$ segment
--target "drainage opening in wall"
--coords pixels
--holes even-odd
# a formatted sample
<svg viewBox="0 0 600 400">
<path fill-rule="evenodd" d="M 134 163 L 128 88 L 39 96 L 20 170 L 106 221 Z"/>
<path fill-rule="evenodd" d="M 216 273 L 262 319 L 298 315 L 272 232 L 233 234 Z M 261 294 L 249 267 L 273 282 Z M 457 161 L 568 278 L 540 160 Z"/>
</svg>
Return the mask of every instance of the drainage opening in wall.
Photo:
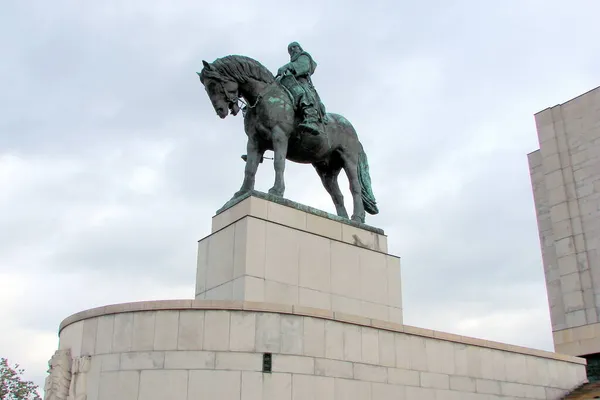
<svg viewBox="0 0 600 400">
<path fill-rule="evenodd" d="M 272 369 L 272 354 L 270 353 L 264 353 L 263 356 L 263 372 L 270 373 L 271 373 Z"/>
</svg>

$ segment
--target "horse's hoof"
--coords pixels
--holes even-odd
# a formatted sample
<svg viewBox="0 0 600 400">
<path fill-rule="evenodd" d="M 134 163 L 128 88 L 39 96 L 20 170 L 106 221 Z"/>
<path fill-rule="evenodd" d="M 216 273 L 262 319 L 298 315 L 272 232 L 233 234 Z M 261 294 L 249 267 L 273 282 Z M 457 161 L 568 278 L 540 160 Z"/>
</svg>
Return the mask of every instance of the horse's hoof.
<svg viewBox="0 0 600 400">
<path fill-rule="evenodd" d="M 364 224 L 365 220 L 364 222 L 364 217 L 361 218 L 360 216 L 353 215 L 351 219 L 351 220 L 355 222 L 362 223 Z"/>
<path fill-rule="evenodd" d="M 268 194 L 279 197 L 283 197 L 284 191 L 285 190 L 280 190 L 276 188 L 272 187 L 274 188 L 269 189 Z"/>
</svg>

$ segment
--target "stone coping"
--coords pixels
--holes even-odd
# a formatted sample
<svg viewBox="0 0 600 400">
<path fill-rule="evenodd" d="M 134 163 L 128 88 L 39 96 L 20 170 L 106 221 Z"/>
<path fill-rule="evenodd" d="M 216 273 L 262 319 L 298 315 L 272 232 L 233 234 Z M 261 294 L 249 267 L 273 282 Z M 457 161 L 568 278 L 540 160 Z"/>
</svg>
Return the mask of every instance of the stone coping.
<svg viewBox="0 0 600 400">
<path fill-rule="evenodd" d="M 595 91 L 600 89 L 600 86 L 598 86 L 572 98 L 562 103 L 559 103 L 554 106 L 551 106 L 539 111 L 533 115 L 535 116 L 553 108 L 556 107 L 565 105 L 589 94 Z"/>
<path fill-rule="evenodd" d="M 215 216 L 220 214 L 225 211 L 251 196 L 275 203 L 308 213 L 328 219 L 382 235 L 385 235 L 383 229 L 374 227 L 366 224 L 353 221 L 324 211 L 277 196 L 254 190 L 230 200 L 216 212 Z"/>
<path fill-rule="evenodd" d="M 318 318 L 348 323 L 360 326 L 371 327 L 399 333 L 403 333 L 464 344 L 544 358 L 585 365 L 587 361 L 583 358 L 540 350 L 464 336 L 405 325 L 327 310 L 302 306 L 260 302 L 229 301 L 211 300 L 160 300 L 156 301 L 145 301 L 116 304 L 94 308 L 79 312 L 68 317 L 61 322 L 59 329 L 59 334 L 67 326 L 80 321 L 101 316 L 131 312 L 151 311 L 196 310 L 214 310 L 235 311 L 266 312 L 286 314 Z"/>
</svg>

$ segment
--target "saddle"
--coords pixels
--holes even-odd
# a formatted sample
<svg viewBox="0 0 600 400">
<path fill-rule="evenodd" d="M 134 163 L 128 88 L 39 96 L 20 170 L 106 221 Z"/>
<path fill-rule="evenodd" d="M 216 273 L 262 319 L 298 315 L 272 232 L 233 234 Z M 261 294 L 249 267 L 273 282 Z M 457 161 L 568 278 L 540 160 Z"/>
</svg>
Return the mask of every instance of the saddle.
<svg viewBox="0 0 600 400">
<path fill-rule="evenodd" d="M 300 111 L 299 96 L 294 96 L 294 94 L 289 88 L 297 88 L 302 86 L 298 81 L 294 75 L 289 73 L 276 77 L 277 81 L 287 94 L 291 101 L 293 108 L 294 112 L 297 113 Z M 323 104 L 316 93 L 305 93 L 305 95 L 309 96 L 314 104 L 319 116 L 320 121 L 325 125 L 329 122 L 326 114 L 324 105 Z M 311 87 L 312 89 L 312 82 Z"/>
</svg>

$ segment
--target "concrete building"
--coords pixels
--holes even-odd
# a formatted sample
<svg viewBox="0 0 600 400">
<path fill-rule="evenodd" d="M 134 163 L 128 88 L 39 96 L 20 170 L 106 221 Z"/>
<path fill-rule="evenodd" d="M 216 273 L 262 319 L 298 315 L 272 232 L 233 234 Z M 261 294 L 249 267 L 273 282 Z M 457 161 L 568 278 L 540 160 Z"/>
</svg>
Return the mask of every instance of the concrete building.
<svg viewBox="0 0 600 400">
<path fill-rule="evenodd" d="M 591 381 L 600 380 L 600 168 L 600 87 L 573 99 L 537 113 L 535 117 L 540 149 L 528 154 L 548 296 L 555 348 L 555 352 L 587 358 L 588 363 L 588 377 Z"/>
</svg>

